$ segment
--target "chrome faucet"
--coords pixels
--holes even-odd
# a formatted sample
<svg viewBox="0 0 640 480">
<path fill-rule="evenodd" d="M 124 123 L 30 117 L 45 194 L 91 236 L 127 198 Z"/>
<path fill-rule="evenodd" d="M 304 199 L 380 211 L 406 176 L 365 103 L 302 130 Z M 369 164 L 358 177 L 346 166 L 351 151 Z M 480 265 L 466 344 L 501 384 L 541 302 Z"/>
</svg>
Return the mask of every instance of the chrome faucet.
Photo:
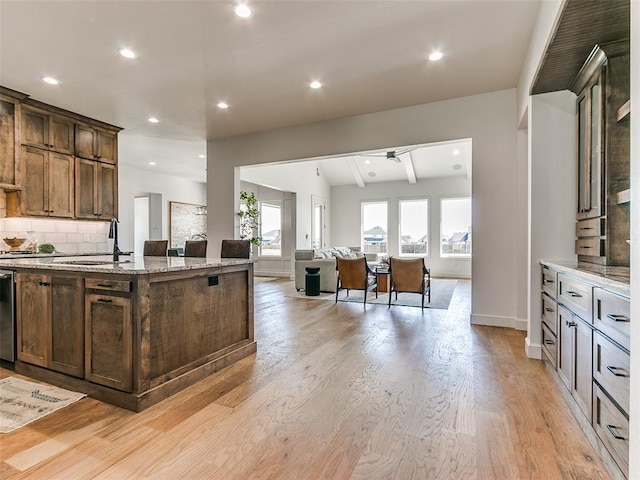
<svg viewBox="0 0 640 480">
<path fill-rule="evenodd" d="M 110 226 L 108 236 L 109 239 L 114 239 L 113 252 L 113 261 L 119 261 L 119 255 L 122 253 L 119 248 L 118 243 L 118 221 L 116 218 L 112 218 L 110 222 Z"/>
</svg>

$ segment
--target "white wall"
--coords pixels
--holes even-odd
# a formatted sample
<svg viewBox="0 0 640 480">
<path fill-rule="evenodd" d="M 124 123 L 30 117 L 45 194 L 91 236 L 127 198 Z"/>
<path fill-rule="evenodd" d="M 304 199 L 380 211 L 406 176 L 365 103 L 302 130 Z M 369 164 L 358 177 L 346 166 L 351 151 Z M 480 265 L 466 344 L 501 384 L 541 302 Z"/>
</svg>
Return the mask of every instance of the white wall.
<svg viewBox="0 0 640 480">
<path fill-rule="evenodd" d="M 398 256 L 399 199 L 427 198 L 429 202 L 429 253 L 425 260 L 433 276 L 444 277 L 471 278 L 471 259 L 440 257 L 439 249 L 440 219 L 440 198 L 471 196 L 471 180 L 464 176 L 451 177 L 420 180 L 414 184 L 403 182 L 370 183 L 364 189 L 356 186 L 334 186 L 331 190 L 332 217 L 333 246 L 356 246 L 361 244 L 361 201 L 387 201 L 389 253 Z"/>
<path fill-rule="evenodd" d="M 514 267 L 517 237 L 516 184 L 516 91 L 513 89 L 363 115 L 249 135 L 209 141 L 207 145 L 208 177 L 208 197 L 209 213 L 208 237 L 216 244 L 236 231 L 237 196 L 239 192 L 239 181 L 235 174 L 235 168 L 249 163 L 260 164 L 289 160 L 307 159 L 368 150 L 384 149 L 390 146 L 421 144 L 463 138 L 473 138 L 472 172 L 474 253 L 472 263 L 473 277 L 472 320 L 476 323 L 513 326 L 516 321 L 516 297 L 517 275 L 525 275 Z"/>
<path fill-rule="evenodd" d="M 635 479 L 640 478 L 640 447 L 640 317 L 640 151 L 640 119 L 637 114 L 640 110 L 637 106 L 640 99 L 640 1 L 634 0 L 631 4 L 631 94 L 634 112 L 631 118 L 631 188 L 632 192 L 631 207 L 631 293 L 631 315 L 634 320 L 631 324 L 631 390 L 630 405 L 632 405 L 630 415 L 630 466 L 629 479 Z"/>
<path fill-rule="evenodd" d="M 574 252 L 575 238 L 576 160 L 575 139 L 577 135 L 575 115 L 576 96 L 568 91 L 563 91 L 530 97 L 529 116 L 529 236 L 530 240 L 529 263 L 529 302 L 527 352 L 530 357 L 541 358 L 541 304 L 540 300 L 541 274 L 540 260 L 577 260 Z"/>
<path fill-rule="evenodd" d="M 312 195 L 323 197 L 326 201 L 327 211 L 330 211 L 330 187 L 322 174 L 317 175 L 318 164 L 314 161 L 308 162 L 290 163 L 275 165 L 248 167 L 240 169 L 240 180 L 274 188 L 280 190 L 296 193 L 296 234 L 295 238 L 296 244 L 295 248 L 302 249 L 311 248 L 312 201 Z M 330 241 L 331 235 L 329 225 L 327 225 L 327 241 Z"/>
<path fill-rule="evenodd" d="M 135 197 L 150 193 L 157 193 L 162 195 L 162 239 L 169 239 L 169 201 L 175 201 L 202 205 L 206 205 L 206 184 L 183 179 L 177 177 L 135 168 L 121 164 L 118 168 L 119 172 L 119 187 L 118 191 L 119 203 L 119 245 L 121 250 L 130 251 L 134 250 L 134 222 L 135 218 L 134 211 Z M 219 244 L 216 250 L 208 249 L 212 256 L 219 251 Z"/>
</svg>

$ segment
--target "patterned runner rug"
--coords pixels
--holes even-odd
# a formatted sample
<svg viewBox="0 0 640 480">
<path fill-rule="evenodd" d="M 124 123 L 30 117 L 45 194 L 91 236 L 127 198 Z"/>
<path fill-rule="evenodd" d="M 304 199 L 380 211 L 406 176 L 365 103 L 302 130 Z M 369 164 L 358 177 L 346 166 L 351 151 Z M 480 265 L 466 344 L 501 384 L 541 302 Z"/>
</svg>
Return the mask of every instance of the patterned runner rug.
<svg viewBox="0 0 640 480">
<path fill-rule="evenodd" d="M 0 380 L 0 433 L 7 433 L 47 415 L 84 397 L 85 395 L 44 384 L 36 383 L 12 377 L 8 377 Z"/>
</svg>

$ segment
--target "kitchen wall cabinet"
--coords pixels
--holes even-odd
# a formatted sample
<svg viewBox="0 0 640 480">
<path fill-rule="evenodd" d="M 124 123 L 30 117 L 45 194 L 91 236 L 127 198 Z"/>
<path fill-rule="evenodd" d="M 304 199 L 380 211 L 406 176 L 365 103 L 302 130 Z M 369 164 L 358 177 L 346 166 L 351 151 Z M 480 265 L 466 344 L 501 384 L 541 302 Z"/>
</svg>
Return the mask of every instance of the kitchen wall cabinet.
<svg viewBox="0 0 640 480">
<path fill-rule="evenodd" d="M 577 95 L 577 174 L 578 184 L 576 242 L 576 251 L 579 261 L 612 266 L 629 266 L 630 248 L 626 241 L 630 238 L 629 204 L 624 194 L 630 189 L 630 140 L 628 104 L 630 93 L 630 75 L 629 46 L 627 41 L 599 45 L 595 47 L 573 83 L 572 89 Z"/>
<path fill-rule="evenodd" d="M 66 154 L 72 155 L 74 151 L 74 123 L 73 119 L 28 106 L 23 106 L 22 113 L 22 128 L 21 135 L 22 144 Z"/>
<path fill-rule="evenodd" d="M 75 129 L 75 155 L 82 158 L 94 160 L 98 160 L 105 163 L 117 164 L 117 138 L 114 133 L 105 131 L 101 129 L 82 124 L 76 124 Z"/>
<path fill-rule="evenodd" d="M 83 301 L 82 279 L 56 275 L 25 274 L 20 272 L 17 276 L 16 294 L 18 359 L 59 372 L 82 378 L 84 374 L 84 351 L 82 347 L 84 332 L 84 325 L 82 321 Z"/>
<path fill-rule="evenodd" d="M 70 218 L 74 217 L 74 161 L 72 156 L 27 146 L 22 146 L 21 164 L 22 190 L 7 193 L 7 216 L 25 215 Z"/>
<path fill-rule="evenodd" d="M 13 189 L 19 186 L 19 146 L 20 142 L 18 134 L 19 130 L 18 126 L 20 115 L 20 103 L 14 98 L 0 94 L 0 157 L 2 160 L 0 163 L 0 189 Z"/>
<path fill-rule="evenodd" d="M 85 219 L 110 219 L 117 216 L 117 166 L 87 159 L 76 158 L 75 179 L 75 217 Z"/>
</svg>

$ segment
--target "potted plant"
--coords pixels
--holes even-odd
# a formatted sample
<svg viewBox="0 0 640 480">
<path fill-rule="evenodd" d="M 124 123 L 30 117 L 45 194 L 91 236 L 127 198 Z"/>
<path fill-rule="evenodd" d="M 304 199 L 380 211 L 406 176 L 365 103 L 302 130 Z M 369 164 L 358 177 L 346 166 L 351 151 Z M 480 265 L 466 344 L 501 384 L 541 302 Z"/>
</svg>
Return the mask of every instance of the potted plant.
<svg viewBox="0 0 640 480">
<path fill-rule="evenodd" d="M 256 235 L 258 231 L 260 212 L 257 206 L 257 200 L 254 193 L 249 193 L 245 191 L 241 191 L 240 198 L 242 202 L 241 209 L 237 214 L 240 219 L 240 239 L 246 240 L 250 240 L 251 244 L 257 246 L 262 245 L 262 237 Z"/>
</svg>

